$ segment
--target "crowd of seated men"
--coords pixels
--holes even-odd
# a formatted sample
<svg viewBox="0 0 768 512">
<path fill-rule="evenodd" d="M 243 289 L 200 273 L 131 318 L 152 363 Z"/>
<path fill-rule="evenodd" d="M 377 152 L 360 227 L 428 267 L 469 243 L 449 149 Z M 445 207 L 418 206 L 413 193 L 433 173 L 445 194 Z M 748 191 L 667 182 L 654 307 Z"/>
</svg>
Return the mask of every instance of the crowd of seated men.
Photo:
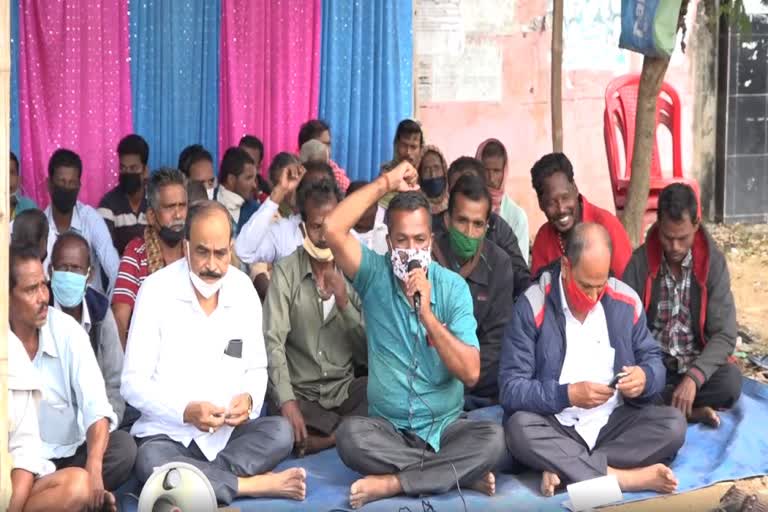
<svg viewBox="0 0 768 512">
<path fill-rule="evenodd" d="M 250 134 L 224 153 L 216 174 L 211 153 L 198 144 L 182 149 L 177 167 L 148 171 L 149 145 L 140 135 L 128 135 L 118 144 L 119 180 L 94 209 L 78 200 L 86 169 L 77 153 L 63 148 L 52 153 L 48 165 L 49 206 L 42 211 L 24 194 L 18 158 L 11 154 L 11 231 L 9 269 L 9 447 L 13 459 L 11 511 L 116 510 L 115 491 L 133 476 L 144 483 L 155 468 L 172 461 L 190 463 L 207 475 L 219 503 L 228 504 L 240 496 L 304 500 L 309 489 L 303 467 L 273 471 L 281 461 L 336 447 L 342 462 L 362 476 L 348 487 L 350 507 L 397 495 L 418 496 L 445 493 L 459 486 L 493 496 L 496 490 L 495 468 L 506 454 L 541 475 L 541 494 L 549 497 L 567 484 L 610 474 L 624 491 L 674 492 L 679 482 L 669 465 L 684 442 L 688 421 L 719 428 L 719 411 L 732 407 L 741 393 L 741 374 L 729 360 L 736 341 L 736 314 L 725 257 L 701 223 L 696 195 L 686 184 L 672 184 L 660 193 L 657 221 L 635 251 L 617 217 L 589 202 L 577 187 L 573 165 L 563 153 L 546 154 L 530 168 L 532 189 L 547 220 L 530 242 L 527 214 L 507 194 L 508 153 L 501 141 L 488 138 L 475 153 L 448 163 L 438 147 L 426 144 L 419 124 L 402 120 L 393 139 L 393 157 L 372 182 L 352 182 L 331 157 L 329 125 L 312 119 L 299 132 L 300 153 L 278 152 L 262 178 L 263 144 Z M 495 405 L 503 407 L 504 423 L 468 419 L 465 411 Z"/>
</svg>

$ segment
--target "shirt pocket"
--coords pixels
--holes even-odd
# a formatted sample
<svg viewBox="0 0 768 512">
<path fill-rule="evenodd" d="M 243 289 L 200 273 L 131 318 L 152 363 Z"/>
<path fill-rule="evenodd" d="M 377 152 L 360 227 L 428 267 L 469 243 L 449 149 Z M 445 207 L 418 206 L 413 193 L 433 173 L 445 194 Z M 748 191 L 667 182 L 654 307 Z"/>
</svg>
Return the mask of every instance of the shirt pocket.
<svg viewBox="0 0 768 512">
<path fill-rule="evenodd" d="M 76 412 L 73 406 L 58 390 L 48 389 L 46 397 L 40 404 L 40 436 L 43 441 L 50 444 L 63 446 L 73 444 L 78 441 L 78 426 Z"/>
</svg>

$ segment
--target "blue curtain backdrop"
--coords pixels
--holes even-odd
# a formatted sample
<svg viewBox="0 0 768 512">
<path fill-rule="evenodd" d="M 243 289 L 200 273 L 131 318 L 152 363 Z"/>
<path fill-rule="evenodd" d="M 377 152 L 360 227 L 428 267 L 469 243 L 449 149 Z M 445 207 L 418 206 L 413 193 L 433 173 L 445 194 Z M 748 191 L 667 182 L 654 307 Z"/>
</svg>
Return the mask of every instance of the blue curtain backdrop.
<svg viewBox="0 0 768 512">
<path fill-rule="evenodd" d="M 166 0 L 129 0 L 132 97 L 134 131 L 146 139 L 150 147 L 150 170 L 163 166 L 176 166 L 180 151 L 189 144 L 200 143 L 212 153 L 217 168 L 220 34 L 221 0 L 188 0 L 184 2 L 170 2 Z"/>
<path fill-rule="evenodd" d="M 319 114 L 331 126 L 333 159 L 343 166 L 352 180 L 369 180 L 379 174 L 380 163 L 392 159 L 394 134 L 399 120 L 412 116 L 412 0 L 323 0 L 320 97 Z"/>
<path fill-rule="evenodd" d="M 11 71 L 10 94 L 11 99 L 10 108 L 10 149 L 19 157 L 20 142 L 19 133 L 18 77 L 19 39 L 19 25 L 18 0 L 11 0 L 10 4 L 11 30 Z"/>
</svg>

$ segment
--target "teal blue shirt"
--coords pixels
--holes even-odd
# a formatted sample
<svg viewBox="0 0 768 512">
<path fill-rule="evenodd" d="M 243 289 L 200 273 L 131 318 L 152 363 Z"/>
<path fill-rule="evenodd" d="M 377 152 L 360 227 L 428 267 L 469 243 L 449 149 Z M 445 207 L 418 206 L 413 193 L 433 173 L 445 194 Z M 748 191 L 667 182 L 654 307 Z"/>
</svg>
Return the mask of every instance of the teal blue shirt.
<svg viewBox="0 0 768 512">
<path fill-rule="evenodd" d="M 31 199 L 25 196 L 19 195 L 17 197 L 17 204 L 15 210 L 11 214 L 11 220 L 15 219 L 15 216 L 21 213 L 26 210 L 34 209 L 38 208 L 37 207 L 36 203 Z"/>
<path fill-rule="evenodd" d="M 379 255 L 361 244 L 362 260 L 353 284 L 361 298 L 368 344 L 368 361 L 369 371 L 367 393 L 370 416 L 385 418 L 400 430 L 411 431 L 430 444 L 435 451 L 439 451 L 441 434 L 447 426 L 459 417 L 463 407 L 464 384 L 450 373 L 435 349 L 427 344 L 425 327 L 420 323 L 393 273 L 389 255 Z M 431 308 L 436 317 L 462 342 L 479 349 L 472 299 L 466 282 L 457 274 L 431 262 L 427 274 L 431 285 Z M 431 410 L 434 415 L 433 425 Z"/>
</svg>

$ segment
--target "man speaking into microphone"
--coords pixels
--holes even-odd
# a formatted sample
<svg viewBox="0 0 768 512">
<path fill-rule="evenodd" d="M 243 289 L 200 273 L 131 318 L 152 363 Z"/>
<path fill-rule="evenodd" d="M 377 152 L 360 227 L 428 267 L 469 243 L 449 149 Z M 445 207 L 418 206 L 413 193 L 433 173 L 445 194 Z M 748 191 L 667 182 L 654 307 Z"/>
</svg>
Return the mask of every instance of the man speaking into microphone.
<svg viewBox="0 0 768 512">
<path fill-rule="evenodd" d="M 352 282 L 362 301 L 368 345 L 368 389 L 369 417 L 348 417 L 343 420 L 336 433 L 338 451 L 345 464 L 365 476 L 351 485 L 349 498 L 352 508 L 358 508 L 368 502 L 400 494 L 415 496 L 444 493 L 459 485 L 491 495 L 495 494 L 495 478 L 491 471 L 506 449 L 501 426 L 492 422 L 474 421 L 462 417 L 464 386 L 471 387 L 478 381 L 480 372 L 479 346 L 471 296 L 467 285 L 459 275 L 431 262 L 431 225 L 430 206 L 425 196 L 418 190 L 416 169 L 406 161 L 346 198 L 326 218 L 326 239 L 338 266 Z M 371 205 L 390 192 L 400 192 L 390 201 L 386 215 L 389 252 L 385 255 L 377 255 L 352 236 L 350 230 Z"/>
</svg>

